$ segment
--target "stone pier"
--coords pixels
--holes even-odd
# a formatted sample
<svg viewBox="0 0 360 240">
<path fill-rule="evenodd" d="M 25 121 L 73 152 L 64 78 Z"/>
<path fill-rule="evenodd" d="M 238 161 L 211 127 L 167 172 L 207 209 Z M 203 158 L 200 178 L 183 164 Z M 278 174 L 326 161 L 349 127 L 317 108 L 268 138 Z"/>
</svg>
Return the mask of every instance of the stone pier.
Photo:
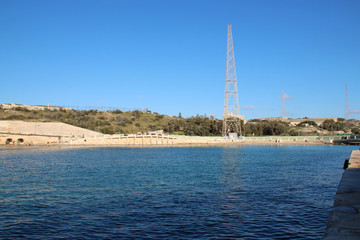
<svg viewBox="0 0 360 240">
<path fill-rule="evenodd" d="M 351 155 L 347 169 L 344 172 L 337 191 L 335 199 L 333 208 L 330 214 L 329 219 L 328 225 L 323 239 L 327 240 L 344 239 L 360 239 L 360 150 L 354 150 Z"/>
</svg>

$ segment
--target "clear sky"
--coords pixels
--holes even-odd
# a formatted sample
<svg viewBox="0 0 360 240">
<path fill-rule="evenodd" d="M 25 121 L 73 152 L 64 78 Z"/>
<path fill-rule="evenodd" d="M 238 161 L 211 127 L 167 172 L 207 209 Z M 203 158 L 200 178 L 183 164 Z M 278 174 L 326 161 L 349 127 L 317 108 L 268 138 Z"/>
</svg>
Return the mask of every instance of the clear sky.
<svg viewBox="0 0 360 240">
<path fill-rule="evenodd" d="M 200 0 L 96 0 L 0 0 L 0 103 L 11 103 L 45 105 L 90 106 L 100 106 L 126 108 L 144 108 L 164 114 L 188 116 L 208 114 L 221 119 L 224 105 L 227 24 L 232 24 L 240 110 L 246 119 L 281 116 L 281 100 L 282 88 L 289 97 L 285 102 L 288 117 L 344 117 L 345 105 L 345 83 L 348 87 L 349 107 L 355 113 L 360 107 L 360 0 L 354 0 Z M 353 113 L 350 117 L 360 119 L 360 114 Z"/>
</svg>

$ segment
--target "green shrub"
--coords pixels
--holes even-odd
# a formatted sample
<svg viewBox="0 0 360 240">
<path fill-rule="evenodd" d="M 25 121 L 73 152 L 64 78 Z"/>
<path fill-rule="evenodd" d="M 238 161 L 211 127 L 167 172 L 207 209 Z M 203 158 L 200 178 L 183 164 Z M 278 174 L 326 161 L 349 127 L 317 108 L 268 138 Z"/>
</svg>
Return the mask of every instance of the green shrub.
<svg viewBox="0 0 360 240">
<path fill-rule="evenodd" d="M 120 110 L 116 110 L 112 112 L 115 114 L 120 114 L 124 113 Z"/>
</svg>

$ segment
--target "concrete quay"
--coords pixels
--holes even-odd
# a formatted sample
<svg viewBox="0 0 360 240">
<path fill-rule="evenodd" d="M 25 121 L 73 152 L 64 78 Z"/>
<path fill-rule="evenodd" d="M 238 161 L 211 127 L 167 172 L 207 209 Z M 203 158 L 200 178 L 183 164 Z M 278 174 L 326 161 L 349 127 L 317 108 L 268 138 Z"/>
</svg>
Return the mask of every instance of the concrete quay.
<svg viewBox="0 0 360 240">
<path fill-rule="evenodd" d="M 333 208 L 330 214 L 329 219 L 328 225 L 323 240 L 344 239 L 360 239 L 360 150 L 354 150 L 351 155 L 349 161 L 348 168 L 344 172 L 341 180 L 337 190 Z"/>
</svg>

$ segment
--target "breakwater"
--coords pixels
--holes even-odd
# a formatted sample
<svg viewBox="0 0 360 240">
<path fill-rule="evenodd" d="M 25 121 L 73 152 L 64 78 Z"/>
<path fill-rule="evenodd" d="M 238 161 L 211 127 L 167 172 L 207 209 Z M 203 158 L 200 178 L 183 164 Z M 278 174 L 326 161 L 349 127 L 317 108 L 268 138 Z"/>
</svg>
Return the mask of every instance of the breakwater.
<svg viewBox="0 0 360 240">
<path fill-rule="evenodd" d="M 328 227 L 327 225 L 326 233 L 323 239 L 327 240 L 336 239 L 360 239 L 360 150 L 353 150 L 349 160 L 345 162 L 344 166 L 345 170 L 344 172 L 337 190 L 333 208 L 331 214 L 330 212 Z"/>
</svg>

